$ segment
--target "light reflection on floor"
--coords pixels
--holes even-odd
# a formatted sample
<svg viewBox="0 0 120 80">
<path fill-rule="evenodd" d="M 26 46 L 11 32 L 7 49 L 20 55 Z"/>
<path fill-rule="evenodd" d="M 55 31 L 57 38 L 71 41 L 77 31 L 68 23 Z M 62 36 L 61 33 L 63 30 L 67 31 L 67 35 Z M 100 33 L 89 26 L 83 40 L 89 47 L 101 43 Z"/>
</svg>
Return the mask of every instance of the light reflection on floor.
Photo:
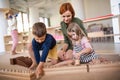
<svg viewBox="0 0 120 80">
<path fill-rule="evenodd" d="M 92 43 L 93 46 L 95 51 L 98 53 L 111 53 L 120 54 L 120 43 L 106 42 L 95 42 L 97 43 Z"/>
</svg>

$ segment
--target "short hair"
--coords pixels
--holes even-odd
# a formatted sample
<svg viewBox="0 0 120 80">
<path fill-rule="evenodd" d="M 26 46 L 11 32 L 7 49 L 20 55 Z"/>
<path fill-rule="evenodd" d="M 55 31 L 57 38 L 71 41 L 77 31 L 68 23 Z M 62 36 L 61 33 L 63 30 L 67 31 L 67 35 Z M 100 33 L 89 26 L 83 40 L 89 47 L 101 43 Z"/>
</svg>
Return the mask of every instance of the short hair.
<svg viewBox="0 0 120 80">
<path fill-rule="evenodd" d="M 87 36 L 85 34 L 78 24 L 74 22 L 70 23 L 67 29 L 67 32 L 74 32 L 79 36 L 84 37 L 82 36 Z"/>
<path fill-rule="evenodd" d="M 69 10 L 72 14 L 72 18 L 73 17 L 75 16 L 75 12 L 72 6 L 68 1 L 67 3 L 63 3 L 60 8 L 59 12 L 61 15 L 65 12 Z"/>
<path fill-rule="evenodd" d="M 34 24 L 32 28 L 32 31 L 33 35 L 38 36 L 36 37 L 41 37 L 45 35 L 47 33 L 45 24 L 41 22 L 38 22 Z"/>
</svg>

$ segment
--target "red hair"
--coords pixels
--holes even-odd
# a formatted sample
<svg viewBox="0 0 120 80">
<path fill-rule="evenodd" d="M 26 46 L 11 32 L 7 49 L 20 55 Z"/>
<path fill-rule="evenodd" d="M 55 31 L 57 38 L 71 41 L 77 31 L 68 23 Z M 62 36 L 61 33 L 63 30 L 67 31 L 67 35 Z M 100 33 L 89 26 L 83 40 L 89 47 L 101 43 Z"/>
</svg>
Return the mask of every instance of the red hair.
<svg viewBox="0 0 120 80">
<path fill-rule="evenodd" d="M 63 3 L 60 8 L 59 13 L 62 15 L 64 12 L 69 11 L 72 13 L 72 17 L 76 16 L 75 15 L 74 9 L 73 8 L 71 4 L 69 3 Z"/>
</svg>

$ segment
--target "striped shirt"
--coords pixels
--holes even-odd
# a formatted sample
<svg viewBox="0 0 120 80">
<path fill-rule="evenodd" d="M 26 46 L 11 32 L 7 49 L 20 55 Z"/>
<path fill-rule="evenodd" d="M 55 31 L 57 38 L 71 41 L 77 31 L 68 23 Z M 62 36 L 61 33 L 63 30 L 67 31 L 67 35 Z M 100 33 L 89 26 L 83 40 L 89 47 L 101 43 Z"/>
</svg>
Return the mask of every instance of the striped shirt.
<svg viewBox="0 0 120 80">
<path fill-rule="evenodd" d="M 73 47 L 73 51 L 74 53 L 72 54 L 78 53 L 82 50 L 86 48 L 91 48 L 93 50 L 89 53 L 86 53 L 85 55 L 85 53 L 80 55 L 80 62 L 82 63 L 86 63 L 91 61 L 92 60 L 97 58 L 97 54 L 96 56 L 95 52 L 92 47 L 90 43 L 89 44 L 89 40 L 85 37 L 84 37 L 80 40 L 82 41 L 78 44 L 75 44 Z"/>
</svg>

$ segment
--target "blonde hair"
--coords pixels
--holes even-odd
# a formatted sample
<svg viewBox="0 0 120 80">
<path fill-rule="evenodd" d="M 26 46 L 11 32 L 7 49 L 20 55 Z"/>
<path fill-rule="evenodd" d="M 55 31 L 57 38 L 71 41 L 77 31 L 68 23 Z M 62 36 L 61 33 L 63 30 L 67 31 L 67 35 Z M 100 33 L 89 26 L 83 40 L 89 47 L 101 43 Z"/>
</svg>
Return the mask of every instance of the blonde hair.
<svg viewBox="0 0 120 80">
<path fill-rule="evenodd" d="M 12 9 L 10 9 L 6 11 L 5 14 L 5 18 L 8 19 L 8 14 L 14 15 L 14 13 Z"/>
<path fill-rule="evenodd" d="M 70 23 L 67 29 L 67 33 L 70 32 L 74 32 L 79 36 L 84 37 L 82 36 L 86 36 L 86 35 L 77 23 L 71 22 L 73 23 Z M 68 34 L 68 36 L 69 36 L 69 35 Z"/>
</svg>

